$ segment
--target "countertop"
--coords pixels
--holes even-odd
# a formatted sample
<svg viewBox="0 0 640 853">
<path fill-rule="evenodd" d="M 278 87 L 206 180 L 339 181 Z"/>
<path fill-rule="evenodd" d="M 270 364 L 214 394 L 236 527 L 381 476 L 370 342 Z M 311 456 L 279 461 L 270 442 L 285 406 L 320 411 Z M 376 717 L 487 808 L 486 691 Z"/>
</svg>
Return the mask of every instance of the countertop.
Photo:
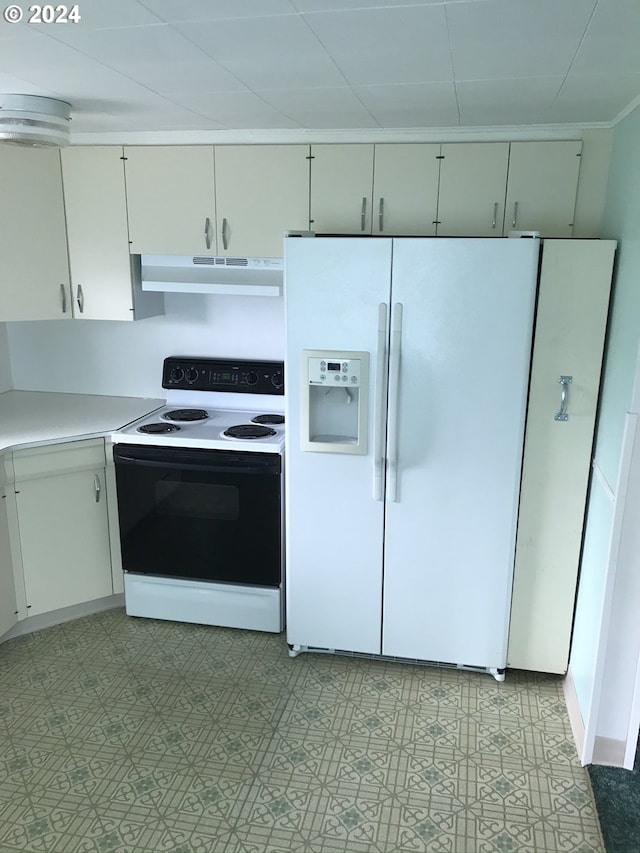
<svg viewBox="0 0 640 853">
<path fill-rule="evenodd" d="M 47 444 L 67 440 L 100 436 L 118 429 L 165 404 L 163 399 L 124 397 L 46 392 L 8 391 L 0 394 L 0 452 L 18 446 Z"/>
</svg>

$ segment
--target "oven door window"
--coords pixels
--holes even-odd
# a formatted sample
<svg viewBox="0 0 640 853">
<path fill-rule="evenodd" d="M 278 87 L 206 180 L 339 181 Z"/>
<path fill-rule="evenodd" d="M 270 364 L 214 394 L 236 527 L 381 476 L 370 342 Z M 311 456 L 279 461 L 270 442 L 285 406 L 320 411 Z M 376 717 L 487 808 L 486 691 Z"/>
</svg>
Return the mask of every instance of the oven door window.
<svg viewBox="0 0 640 853">
<path fill-rule="evenodd" d="M 167 451 L 163 448 L 116 445 L 114 452 L 123 565 L 124 571 L 186 579 L 270 586 L 279 586 L 281 577 L 281 490 L 280 459 L 277 455 L 194 450 Z"/>
<path fill-rule="evenodd" d="M 179 517 L 215 521 L 229 521 L 238 522 L 240 513 L 240 489 L 235 485 L 225 485 L 210 483 L 197 483 L 166 479 L 156 483 L 156 493 L 155 504 L 157 513 L 170 519 Z"/>
</svg>

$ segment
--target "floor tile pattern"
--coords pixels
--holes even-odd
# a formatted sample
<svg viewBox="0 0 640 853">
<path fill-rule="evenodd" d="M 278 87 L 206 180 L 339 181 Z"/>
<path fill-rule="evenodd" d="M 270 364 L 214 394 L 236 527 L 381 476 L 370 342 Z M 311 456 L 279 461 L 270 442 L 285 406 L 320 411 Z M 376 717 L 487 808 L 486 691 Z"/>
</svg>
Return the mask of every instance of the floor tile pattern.
<svg viewBox="0 0 640 853">
<path fill-rule="evenodd" d="M 502 684 L 483 674 L 329 655 L 304 655 L 290 660 L 283 636 L 130 618 L 117 609 L 14 640 L 0 646 L 0 850 L 78 853 L 161 853 L 260 853 L 272 851 L 375 853 L 433 851 L 439 853 L 587 853 L 604 850 L 587 771 L 578 764 L 558 678 L 512 672 Z"/>
</svg>

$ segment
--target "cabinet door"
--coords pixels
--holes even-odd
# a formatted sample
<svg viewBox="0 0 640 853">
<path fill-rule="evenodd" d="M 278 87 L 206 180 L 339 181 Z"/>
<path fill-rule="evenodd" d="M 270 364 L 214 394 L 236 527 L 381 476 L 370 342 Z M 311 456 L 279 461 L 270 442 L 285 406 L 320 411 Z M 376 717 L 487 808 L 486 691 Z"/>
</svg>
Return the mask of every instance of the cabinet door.
<svg viewBox="0 0 640 853">
<path fill-rule="evenodd" d="M 261 146 L 219 146 L 215 148 L 216 204 L 218 219 L 218 250 L 221 255 L 260 257 L 281 257 L 283 252 L 283 238 L 286 230 L 307 230 L 309 217 L 309 146 L 291 145 L 265 145 Z"/>
<path fill-rule="evenodd" d="M 111 320 L 134 320 L 132 264 L 129 248 L 122 148 L 113 146 L 70 147 L 61 152 L 70 265 L 75 318 Z"/>
<path fill-rule="evenodd" d="M 212 146 L 148 146 L 134 147 L 126 146 L 125 151 L 125 168 L 130 247 L 131 254 L 148 254 L 216 255 L 216 236 L 214 186 L 214 155 Z"/>
<path fill-rule="evenodd" d="M 53 475 L 21 482 L 16 485 L 19 528 L 28 614 L 31 616 L 111 595 L 113 590 L 111 571 L 107 510 L 104 490 L 105 478 L 104 468 L 96 468 Z"/>
<path fill-rule="evenodd" d="M 72 318 L 69 294 L 69 278 L 60 159 L 59 151 L 9 146 L 0 146 L 0 260 L 2 275 L 0 291 L 0 321 L 15 320 L 59 319 Z"/>
<path fill-rule="evenodd" d="M 4 491 L 0 498 L 0 637 L 8 631 L 17 621 L 16 593 L 15 589 L 9 539 L 9 530 L 6 507 L 6 496 Z"/>
<path fill-rule="evenodd" d="M 582 145 L 582 141 L 545 141 L 541 142 L 511 142 L 504 229 L 505 236 L 512 230 L 538 230 L 541 237 L 570 237 L 572 233 Z"/>
<path fill-rule="evenodd" d="M 374 146 L 370 144 L 333 144 L 311 146 L 311 171 L 310 228 L 317 233 L 328 234 L 371 234 Z"/>
<path fill-rule="evenodd" d="M 509 157 L 509 143 L 463 143 L 463 144 L 442 144 L 438 209 L 437 236 L 501 237 L 503 232 L 504 207 Z"/>
<path fill-rule="evenodd" d="M 372 224 L 373 234 L 396 235 L 434 236 L 438 199 L 438 183 L 440 144 L 379 144 L 375 146 Z"/>
<path fill-rule="evenodd" d="M 544 242 L 527 421 L 520 503 L 508 657 L 510 667 L 563 674 L 567 667 L 595 419 L 615 245 L 615 241 L 548 241 Z M 561 409 L 560 376 L 573 378 L 568 386 L 567 421 L 554 418 Z"/>
</svg>

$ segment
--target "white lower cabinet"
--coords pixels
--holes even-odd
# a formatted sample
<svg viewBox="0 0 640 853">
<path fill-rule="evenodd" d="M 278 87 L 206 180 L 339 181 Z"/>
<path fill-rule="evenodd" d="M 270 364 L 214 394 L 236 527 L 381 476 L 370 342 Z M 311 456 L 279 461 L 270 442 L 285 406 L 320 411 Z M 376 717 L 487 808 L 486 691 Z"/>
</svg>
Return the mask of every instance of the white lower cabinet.
<svg viewBox="0 0 640 853">
<path fill-rule="evenodd" d="M 567 670 L 597 403 L 614 255 L 616 241 L 582 240 L 544 240 L 525 440 L 507 665 L 514 668 L 561 674 Z"/>
<path fill-rule="evenodd" d="M 13 457 L 21 571 L 15 574 L 23 576 L 26 615 L 32 616 L 109 596 L 113 590 L 106 488 L 104 439 L 95 439 L 48 446 L 14 452 Z"/>
<path fill-rule="evenodd" d="M 4 460 L 0 460 L 0 638 L 17 622 L 18 614 L 16 594 L 11 553 L 7 503 L 13 496 L 13 488 L 6 475 L 5 470 Z"/>
</svg>

